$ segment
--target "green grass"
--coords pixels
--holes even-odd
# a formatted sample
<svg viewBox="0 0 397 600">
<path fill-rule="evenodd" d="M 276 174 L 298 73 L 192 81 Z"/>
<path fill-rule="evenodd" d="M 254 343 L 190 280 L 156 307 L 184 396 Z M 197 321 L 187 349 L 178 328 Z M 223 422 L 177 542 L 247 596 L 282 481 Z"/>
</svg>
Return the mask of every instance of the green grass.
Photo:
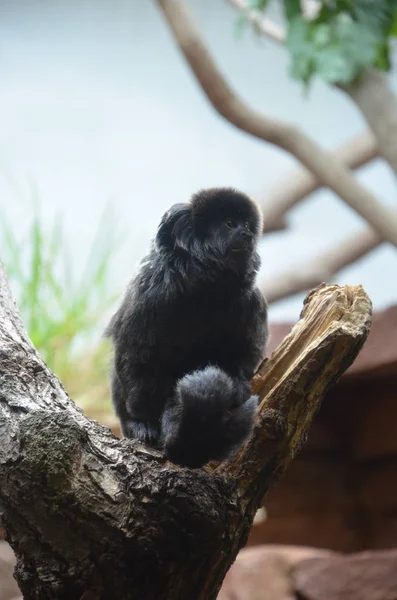
<svg viewBox="0 0 397 600">
<path fill-rule="evenodd" d="M 78 278 L 71 265 L 69 244 L 60 217 L 49 228 L 44 227 L 40 213 L 37 208 L 23 235 L 17 236 L 11 224 L 2 213 L 0 225 L 0 256 L 5 268 L 26 328 L 33 343 L 46 363 L 59 378 L 72 398 L 91 416 L 103 422 L 108 420 L 113 412 L 110 403 L 108 381 L 108 367 L 110 348 L 107 341 L 100 339 L 104 316 L 120 295 L 111 293 L 110 274 L 116 249 L 114 224 L 107 209 L 92 242 L 88 257 L 81 274 Z"/>
</svg>

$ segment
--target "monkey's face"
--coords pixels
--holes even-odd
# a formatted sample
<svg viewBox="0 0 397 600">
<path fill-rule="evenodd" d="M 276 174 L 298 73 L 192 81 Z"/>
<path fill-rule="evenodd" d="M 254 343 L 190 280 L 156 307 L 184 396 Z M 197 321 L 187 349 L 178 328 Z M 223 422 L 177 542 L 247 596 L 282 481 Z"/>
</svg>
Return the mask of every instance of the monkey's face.
<svg viewBox="0 0 397 600">
<path fill-rule="evenodd" d="M 239 265 L 243 266 L 251 257 L 256 248 L 261 231 L 261 216 L 257 205 L 246 195 L 228 188 L 204 190 L 192 198 L 192 218 L 195 235 L 202 240 L 203 246 L 217 255 L 232 266 Z"/>
<path fill-rule="evenodd" d="M 223 219 L 213 222 L 201 233 L 204 244 L 212 248 L 222 256 L 233 262 L 248 259 L 252 253 L 256 248 L 257 237 L 254 225 L 247 220 L 239 219 L 235 215 L 229 216 L 225 215 Z"/>
<path fill-rule="evenodd" d="M 248 263 L 256 249 L 258 239 L 261 233 L 261 214 L 256 204 L 246 195 L 229 188 L 214 188 L 200 191 L 193 196 L 190 203 L 173 205 L 164 216 L 160 224 L 156 238 L 157 247 L 173 254 L 181 252 L 194 257 L 204 264 L 241 270 Z"/>
</svg>

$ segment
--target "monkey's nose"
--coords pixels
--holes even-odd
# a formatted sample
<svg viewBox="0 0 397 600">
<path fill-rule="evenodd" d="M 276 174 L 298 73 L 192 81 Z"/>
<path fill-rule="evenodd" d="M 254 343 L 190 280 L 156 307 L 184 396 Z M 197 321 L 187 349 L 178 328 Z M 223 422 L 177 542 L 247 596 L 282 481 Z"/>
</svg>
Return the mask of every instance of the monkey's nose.
<svg viewBox="0 0 397 600">
<path fill-rule="evenodd" d="M 246 241 L 250 239 L 251 239 L 251 233 L 245 229 L 244 229 L 240 231 L 240 236 L 242 240 Z"/>
</svg>

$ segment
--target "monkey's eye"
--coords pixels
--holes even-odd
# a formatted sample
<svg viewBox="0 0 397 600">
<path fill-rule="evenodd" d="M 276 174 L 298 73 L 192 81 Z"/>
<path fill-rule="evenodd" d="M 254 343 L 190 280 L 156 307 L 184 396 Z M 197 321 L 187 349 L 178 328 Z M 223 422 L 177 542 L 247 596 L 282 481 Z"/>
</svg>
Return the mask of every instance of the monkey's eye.
<svg viewBox="0 0 397 600">
<path fill-rule="evenodd" d="M 235 221 L 230 219 L 228 220 L 227 220 L 225 224 L 226 224 L 226 226 L 230 229 L 236 228 L 237 225 Z"/>
</svg>

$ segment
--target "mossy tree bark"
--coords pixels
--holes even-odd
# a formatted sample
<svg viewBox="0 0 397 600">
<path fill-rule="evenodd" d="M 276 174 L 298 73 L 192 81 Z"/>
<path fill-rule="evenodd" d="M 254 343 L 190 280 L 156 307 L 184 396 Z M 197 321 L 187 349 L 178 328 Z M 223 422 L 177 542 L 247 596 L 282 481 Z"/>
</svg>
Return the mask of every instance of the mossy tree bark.
<svg viewBox="0 0 397 600">
<path fill-rule="evenodd" d="M 200 470 L 180 468 L 167 462 L 162 455 L 130 440 L 118 440 L 107 428 L 89 420 L 67 395 L 61 384 L 43 362 L 29 341 L 9 290 L 4 272 L 0 266 L 0 507 L 7 538 L 17 556 L 16 577 L 25 599 L 83 599 L 208 600 L 215 599 L 227 571 L 247 539 L 254 516 L 270 486 L 274 484 L 303 443 L 324 394 L 356 357 L 368 334 L 371 315 L 371 304 L 362 287 L 321 286 L 307 298 L 300 320 L 280 346 L 259 370 L 252 383 L 261 400 L 256 429 L 251 439 L 232 461 L 222 464 L 211 464 Z"/>
</svg>

